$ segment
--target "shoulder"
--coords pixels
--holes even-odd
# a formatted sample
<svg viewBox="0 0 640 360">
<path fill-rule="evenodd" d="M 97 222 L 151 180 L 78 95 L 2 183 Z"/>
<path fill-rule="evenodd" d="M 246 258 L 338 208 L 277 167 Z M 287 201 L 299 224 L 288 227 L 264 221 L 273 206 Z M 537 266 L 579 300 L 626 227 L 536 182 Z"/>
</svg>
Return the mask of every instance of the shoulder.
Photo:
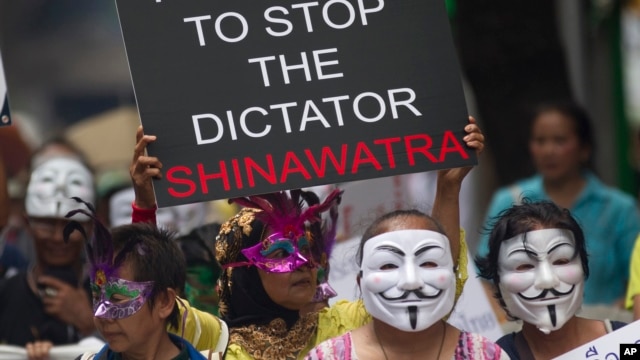
<svg viewBox="0 0 640 360">
<path fill-rule="evenodd" d="M 511 202 L 513 201 L 512 190 L 511 186 L 516 186 L 515 183 L 514 185 L 498 188 L 494 193 L 491 200 L 492 204 L 499 203 Z"/>
<path fill-rule="evenodd" d="M 509 185 L 501 187 L 495 192 L 492 198 L 492 204 L 499 204 L 505 207 L 509 207 L 520 198 L 525 197 L 537 200 L 545 197 L 540 175 L 535 175 L 530 177 L 519 180 Z"/>
<path fill-rule="evenodd" d="M 609 333 L 615 331 L 627 325 L 627 323 L 619 321 L 609 320 L 611 319 L 607 319 L 603 320 L 604 324 L 605 324 L 606 332 Z"/>
<path fill-rule="evenodd" d="M 196 349 L 201 350 L 218 349 L 218 345 L 225 345 L 219 344 L 221 340 L 227 342 L 227 328 L 223 321 L 217 317 L 211 314 L 190 306 L 187 300 L 181 298 L 177 298 L 177 305 L 180 311 L 182 321 L 178 329 L 170 329 L 175 334 L 182 334 L 187 341 L 194 345 Z"/>
<path fill-rule="evenodd" d="M 17 286 L 22 284 L 26 284 L 26 279 L 27 275 L 26 271 L 20 271 L 13 276 L 5 278 L 0 279 L 0 287 L 12 287 Z"/>
<path fill-rule="evenodd" d="M 172 340 L 179 348 L 185 349 L 189 357 L 189 359 L 194 360 L 204 359 L 205 354 L 209 355 L 209 359 L 220 359 L 220 354 L 212 349 L 208 351 L 204 351 L 200 352 L 189 342 L 183 338 L 173 334 L 168 334 Z"/>
<path fill-rule="evenodd" d="M 352 340 L 350 332 L 324 341 L 310 351 L 305 358 L 305 360 L 318 360 L 349 359 L 352 351 Z"/>
<path fill-rule="evenodd" d="M 515 337 L 517 333 L 513 331 L 512 333 L 506 334 L 496 341 L 496 344 L 505 352 L 511 357 L 515 359 L 519 358 L 515 343 Z"/>
<path fill-rule="evenodd" d="M 616 206 L 627 208 L 636 208 L 636 199 L 630 195 L 614 187 L 609 186 L 605 184 L 596 176 L 593 174 L 589 173 L 586 175 L 588 183 L 589 191 L 602 199 L 610 202 Z"/>
<path fill-rule="evenodd" d="M 349 331 L 359 327 L 367 323 L 371 320 L 371 316 L 367 313 L 362 300 L 352 301 L 341 300 L 332 306 L 321 310 L 318 314 L 318 328 L 314 346 L 333 337 L 344 334 Z"/>
<path fill-rule="evenodd" d="M 339 326 L 348 326 L 359 327 L 369 322 L 371 318 L 365 308 L 363 301 L 361 300 L 352 301 L 340 300 L 330 307 L 323 309 L 318 313 L 319 319 L 319 326 L 326 326 L 332 324 Z M 344 332 L 339 333 L 343 334 Z"/>
<path fill-rule="evenodd" d="M 20 272 L 15 275 L 7 278 L 0 279 L 0 298 L 3 298 L 2 294 L 6 294 L 15 297 L 17 293 L 21 295 L 28 287 L 26 279 L 26 272 Z"/>
<path fill-rule="evenodd" d="M 519 190 L 523 196 L 527 196 L 537 198 L 544 195 L 543 182 L 542 176 L 539 174 L 535 174 L 535 175 L 525 178 L 519 180 L 510 185 L 503 188 L 508 191 L 512 191 Z"/>
</svg>

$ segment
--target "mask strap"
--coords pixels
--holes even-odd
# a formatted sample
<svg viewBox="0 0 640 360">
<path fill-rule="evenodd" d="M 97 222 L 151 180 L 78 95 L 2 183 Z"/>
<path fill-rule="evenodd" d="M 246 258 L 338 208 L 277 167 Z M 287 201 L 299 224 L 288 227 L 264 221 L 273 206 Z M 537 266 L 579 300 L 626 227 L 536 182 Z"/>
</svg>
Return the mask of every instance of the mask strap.
<svg viewBox="0 0 640 360">
<path fill-rule="evenodd" d="M 187 318 L 188 316 L 188 312 L 189 312 L 187 307 L 184 303 L 180 297 L 176 296 L 176 299 L 184 309 L 182 316 L 181 323 L 181 327 L 182 329 L 181 334 L 181 338 L 185 339 L 184 338 L 184 335 L 185 331 Z"/>
<path fill-rule="evenodd" d="M 226 264 L 221 267 L 223 271 L 227 269 L 227 268 L 231 268 L 245 266 L 250 266 L 254 264 L 252 262 L 244 261 L 242 262 L 235 262 L 227 264 Z"/>
</svg>

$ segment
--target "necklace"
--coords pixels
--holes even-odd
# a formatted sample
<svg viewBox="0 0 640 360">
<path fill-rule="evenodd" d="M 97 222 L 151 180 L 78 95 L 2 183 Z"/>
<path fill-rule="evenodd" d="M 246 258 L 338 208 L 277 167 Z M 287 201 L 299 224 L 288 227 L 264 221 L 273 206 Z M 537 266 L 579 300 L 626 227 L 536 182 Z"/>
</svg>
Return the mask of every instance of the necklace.
<svg viewBox="0 0 640 360">
<path fill-rule="evenodd" d="M 446 339 L 446 333 L 447 327 L 444 321 L 441 321 L 441 322 L 443 326 L 443 333 L 436 360 L 439 360 L 443 348 L 445 337 Z M 375 324 L 372 324 L 374 334 L 382 352 L 384 356 L 385 360 L 388 360 L 388 357 L 384 347 L 380 339 L 375 327 Z"/>
<path fill-rule="evenodd" d="M 385 350 L 383 345 L 376 330 L 375 324 L 376 323 L 372 324 L 373 328 L 373 331 L 377 341 L 381 349 L 384 356 L 385 360 L 388 360 L 388 357 Z"/>
<path fill-rule="evenodd" d="M 438 360 L 440 359 L 440 355 L 443 348 L 444 341 L 446 337 L 446 333 L 447 327 L 444 321 L 441 321 L 441 322 L 443 326 L 443 334 L 438 352 L 437 359 Z"/>
</svg>

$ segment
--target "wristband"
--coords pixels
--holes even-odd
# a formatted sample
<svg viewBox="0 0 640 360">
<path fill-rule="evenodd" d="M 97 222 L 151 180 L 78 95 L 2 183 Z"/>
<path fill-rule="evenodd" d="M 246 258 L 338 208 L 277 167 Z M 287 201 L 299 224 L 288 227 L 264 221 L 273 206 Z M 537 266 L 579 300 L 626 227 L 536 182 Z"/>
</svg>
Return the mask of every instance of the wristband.
<svg viewBox="0 0 640 360">
<path fill-rule="evenodd" d="M 156 215 L 157 205 L 155 205 L 151 208 L 141 208 L 136 206 L 135 201 L 131 203 L 132 209 L 132 223 L 137 223 L 144 222 L 149 223 L 156 224 Z"/>
</svg>

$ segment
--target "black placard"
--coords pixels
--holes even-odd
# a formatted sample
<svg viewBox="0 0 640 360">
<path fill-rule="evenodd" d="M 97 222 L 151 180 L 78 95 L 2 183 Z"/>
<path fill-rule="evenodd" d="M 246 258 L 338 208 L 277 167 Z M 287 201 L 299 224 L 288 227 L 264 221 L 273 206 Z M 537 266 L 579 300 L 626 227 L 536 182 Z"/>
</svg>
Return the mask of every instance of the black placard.
<svg viewBox="0 0 640 360">
<path fill-rule="evenodd" d="M 164 178 L 154 183 L 158 204 L 162 206 L 233 197 L 322 184 L 342 182 L 475 164 L 475 154 L 463 145 L 463 129 L 467 121 L 466 106 L 444 1 L 405 0 L 399 1 L 367 0 L 339 0 L 304 2 L 277 0 L 252 1 L 186 0 L 116 0 L 139 111 L 146 133 L 159 137 L 148 149 L 150 155 L 159 157 L 163 164 Z"/>
</svg>

